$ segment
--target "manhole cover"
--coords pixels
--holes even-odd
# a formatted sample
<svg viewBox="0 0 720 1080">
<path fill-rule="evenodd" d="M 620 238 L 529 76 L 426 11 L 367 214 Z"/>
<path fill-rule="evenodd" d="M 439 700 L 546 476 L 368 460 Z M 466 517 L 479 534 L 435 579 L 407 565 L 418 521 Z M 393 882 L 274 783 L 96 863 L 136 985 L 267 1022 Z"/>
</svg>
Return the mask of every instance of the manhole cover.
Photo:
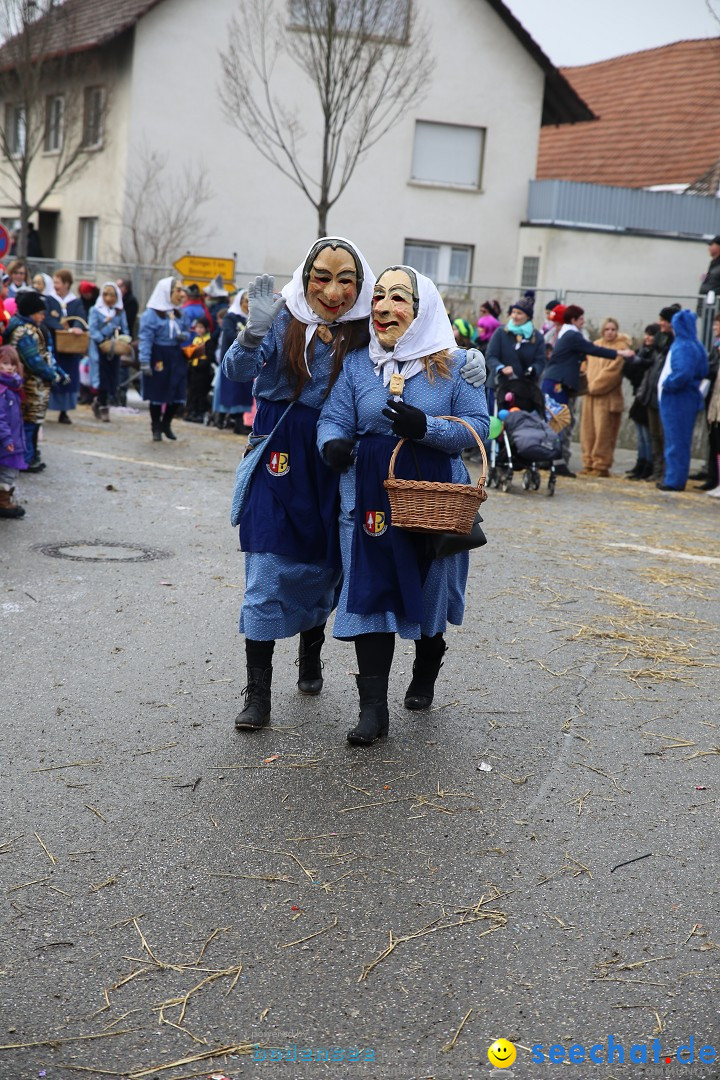
<svg viewBox="0 0 720 1080">
<path fill-rule="evenodd" d="M 144 562 L 172 557 L 171 552 L 146 547 L 142 545 L 118 542 L 105 542 L 98 540 L 59 543 L 46 545 L 36 545 L 34 549 L 50 557 L 75 561 L 106 562 Z"/>
</svg>

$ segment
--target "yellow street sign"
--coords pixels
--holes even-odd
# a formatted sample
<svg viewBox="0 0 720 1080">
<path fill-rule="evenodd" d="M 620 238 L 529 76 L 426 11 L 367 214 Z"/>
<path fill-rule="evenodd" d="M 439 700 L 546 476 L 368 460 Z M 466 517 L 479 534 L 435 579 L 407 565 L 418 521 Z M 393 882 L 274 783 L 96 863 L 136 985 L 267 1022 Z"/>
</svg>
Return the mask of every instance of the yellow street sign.
<svg viewBox="0 0 720 1080">
<path fill-rule="evenodd" d="M 186 283 L 208 283 L 219 275 L 223 278 L 223 282 L 227 285 L 232 285 L 235 274 L 235 260 L 226 258 L 215 258 L 193 255 L 184 255 L 173 264 L 175 271 L 183 278 Z"/>
</svg>

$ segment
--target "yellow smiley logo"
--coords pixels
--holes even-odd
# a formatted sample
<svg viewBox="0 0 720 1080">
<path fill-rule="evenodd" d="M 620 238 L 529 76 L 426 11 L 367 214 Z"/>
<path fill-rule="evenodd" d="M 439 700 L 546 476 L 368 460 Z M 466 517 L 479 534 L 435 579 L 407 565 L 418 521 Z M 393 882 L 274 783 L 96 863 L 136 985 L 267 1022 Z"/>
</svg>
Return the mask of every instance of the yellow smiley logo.
<svg viewBox="0 0 720 1080">
<path fill-rule="evenodd" d="M 488 1049 L 488 1058 L 491 1064 L 498 1068 L 505 1068 L 510 1066 L 515 1062 L 516 1056 L 516 1050 L 514 1045 L 507 1040 L 502 1038 L 495 1041 Z"/>
</svg>

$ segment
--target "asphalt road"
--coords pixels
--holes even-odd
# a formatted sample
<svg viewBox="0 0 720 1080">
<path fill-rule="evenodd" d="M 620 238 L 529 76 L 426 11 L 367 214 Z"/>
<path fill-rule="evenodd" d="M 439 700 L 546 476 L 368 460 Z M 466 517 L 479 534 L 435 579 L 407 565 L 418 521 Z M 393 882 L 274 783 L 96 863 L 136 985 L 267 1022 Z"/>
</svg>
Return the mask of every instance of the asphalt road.
<svg viewBox="0 0 720 1080">
<path fill-rule="evenodd" d="M 489 546 L 473 554 L 466 623 L 448 633 L 450 647 L 431 714 L 409 714 L 401 706 L 413 655 L 405 642 L 395 655 L 390 739 L 365 751 L 344 742 L 356 712 L 352 647 L 333 640 L 325 650 L 325 690 L 314 700 L 296 693 L 295 642 L 277 646 L 272 728 L 253 735 L 233 731 L 245 678 L 236 621 L 242 594 L 242 558 L 228 520 L 232 475 L 243 439 L 180 422 L 178 443 L 152 444 L 147 417 L 115 413 L 111 425 L 96 424 L 82 408 L 72 428 L 47 423 L 44 473 L 22 480 L 25 520 L 0 522 L 3 633 L 0 1005 L 0 1080 L 203 1076 L 301 1078 L 332 1075 L 382 1080 L 467 1080 L 495 1075 L 486 1050 L 499 1037 L 516 1043 L 517 1060 L 504 1074 L 522 1080 L 567 1072 L 528 1048 L 622 1043 L 625 1063 L 574 1064 L 578 1080 L 684 1075 L 684 1065 L 663 1062 L 694 1037 L 693 1080 L 717 1078 L 720 1066 L 697 1061 L 702 1045 L 719 1046 L 720 945 L 717 838 L 720 743 L 718 652 L 720 505 L 700 494 L 668 495 L 625 479 L 559 481 L 557 493 L 493 492 L 484 510 Z M 628 1063 L 632 1044 L 657 1046 L 661 1065 Z M 52 546 L 75 545 L 74 554 L 105 556 L 90 562 L 52 557 Z M 285 1060 L 290 1046 L 315 1051 L 313 1064 Z M 333 1046 L 343 1062 L 316 1060 Z M 159 557 L 130 563 L 142 550 Z"/>
</svg>

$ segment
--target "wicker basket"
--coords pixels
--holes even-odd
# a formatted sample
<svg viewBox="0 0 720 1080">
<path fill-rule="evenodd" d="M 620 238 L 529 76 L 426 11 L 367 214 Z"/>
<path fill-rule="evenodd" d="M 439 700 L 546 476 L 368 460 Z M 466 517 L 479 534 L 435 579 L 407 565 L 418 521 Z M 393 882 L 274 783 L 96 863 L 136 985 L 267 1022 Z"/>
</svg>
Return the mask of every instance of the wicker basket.
<svg viewBox="0 0 720 1080">
<path fill-rule="evenodd" d="M 116 355 L 120 357 L 132 355 L 133 351 L 131 342 L 131 338 L 127 335 L 121 335 L 117 330 L 113 337 L 105 340 L 101 342 L 99 348 L 102 353 L 110 355 Z"/>
<path fill-rule="evenodd" d="M 391 510 L 391 525 L 420 533 L 450 532 L 465 536 L 470 533 L 479 506 L 488 497 L 485 488 L 488 466 L 486 453 L 482 441 L 472 427 L 464 420 L 450 415 L 438 418 L 454 421 L 464 425 L 474 437 L 482 456 L 482 470 L 477 485 L 400 479 L 394 477 L 394 467 L 400 448 L 406 440 L 402 438 L 396 446 L 390 459 L 388 477 L 383 483 L 388 493 Z"/>
<path fill-rule="evenodd" d="M 84 356 L 88 354 L 90 339 L 87 322 L 79 316 L 68 316 L 65 322 L 76 321 L 82 323 L 84 331 L 79 334 L 66 329 L 58 329 L 55 333 L 56 352 L 59 354 Z"/>
</svg>

